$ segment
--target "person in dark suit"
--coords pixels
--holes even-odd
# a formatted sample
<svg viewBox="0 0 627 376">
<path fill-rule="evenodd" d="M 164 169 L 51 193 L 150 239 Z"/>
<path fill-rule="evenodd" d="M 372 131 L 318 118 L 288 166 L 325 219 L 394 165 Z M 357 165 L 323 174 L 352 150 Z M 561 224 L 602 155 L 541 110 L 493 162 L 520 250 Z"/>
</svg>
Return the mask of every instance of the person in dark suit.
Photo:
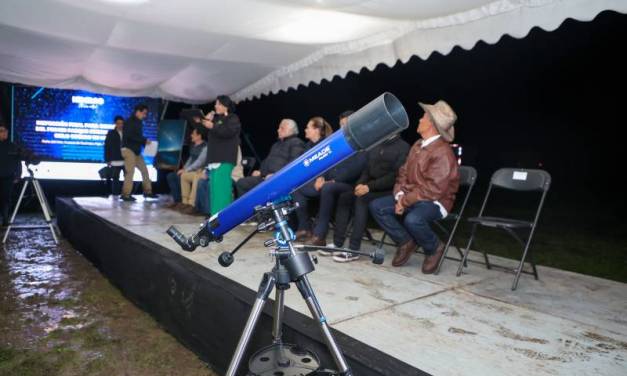
<svg viewBox="0 0 627 376">
<path fill-rule="evenodd" d="M 136 167 L 140 170 L 142 181 L 144 196 L 150 198 L 154 198 L 158 196 L 152 192 L 152 186 L 148 175 L 148 171 L 141 153 L 141 149 L 143 145 L 147 145 L 152 142 L 143 136 L 143 119 L 145 119 L 148 113 L 148 107 L 144 104 L 138 104 L 135 108 L 133 113 L 125 123 L 123 129 L 121 154 L 124 160 L 125 177 L 122 192 L 121 199 L 125 201 L 136 201 L 131 195 L 134 171 Z"/>
<path fill-rule="evenodd" d="M 2 217 L 2 225 L 7 227 L 9 220 L 9 212 L 11 201 L 12 188 L 20 166 L 19 155 L 17 146 L 8 139 L 9 134 L 7 125 L 0 123 L 0 210 Z"/>
<path fill-rule="evenodd" d="M 119 181 L 120 173 L 124 166 L 124 159 L 121 152 L 124 121 L 123 117 L 118 115 L 114 120 L 115 125 L 113 129 L 109 130 L 106 136 L 104 146 L 104 159 L 111 171 L 106 180 L 107 182 L 107 186 L 110 190 L 110 193 L 114 195 L 119 195 L 121 186 Z"/>
<path fill-rule="evenodd" d="M 261 163 L 260 170 L 256 170 L 252 172 L 251 176 L 245 177 L 237 181 L 236 185 L 238 196 L 242 196 L 256 186 L 270 177 L 290 162 L 300 156 L 304 150 L 304 144 L 302 140 L 298 138 L 298 127 L 296 122 L 291 119 L 282 119 L 277 130 L 278 139 L 273 145 L 267 157 Z"/>
<path fill-rule="evenodd" d="M 360 251 L 362 237 L 366 229 L 368 214 L 368 206 L 370 202 L 377 198 L 390 195 L 394 186 L 398 169 L 402 166 L 406 159 L 410 146 L 397 135 L 367 151 L 367 164 L 356 183 L 354 190 L 344 192 L 338 197 L 335 218 L 334 245 L 338 248 L 343 247 L 351 215 L 353 213 L 353 220 L 349 246 L 351 250 Z M 338 262 L 347 262 L 357 260 L 360 256 L 344 252 L 336 252 L 333 259 Z"/>
</svg>

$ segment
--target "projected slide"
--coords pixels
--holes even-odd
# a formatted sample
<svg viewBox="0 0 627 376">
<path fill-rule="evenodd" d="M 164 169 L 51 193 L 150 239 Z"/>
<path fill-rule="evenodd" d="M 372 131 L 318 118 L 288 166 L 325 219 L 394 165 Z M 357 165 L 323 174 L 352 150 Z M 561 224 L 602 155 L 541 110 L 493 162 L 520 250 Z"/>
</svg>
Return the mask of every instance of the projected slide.
<svg viewBox="0 0 627 376">
<path fill-rule="evenodd" d="M 103 166 L 104 142 L 107 132 L 113 128 L 113 120 L 116 114 L 128 119 L 137 103 L 145 103 L 149 108 L 149 115 L 144 121 L 144 135 L 151 140 L 157 140 L 157 124 L 159 113 L 159 99 L 136 97 L 121 97 L 97 94 L 85 91 L 41 88 L 21 86 L 15 86 L 13 94 L 13 139 L 32 151 L 44 161 L 37 167 L 39 178 L 98 180 L 97 170 Z M 147 166 L 152 166 L 152 157 L 145 157 Z M 156 180 L 156 171 L 151 167 L 151 178 Z M 80 164 L 69 162 L 81 162 Z"/>
</svg>

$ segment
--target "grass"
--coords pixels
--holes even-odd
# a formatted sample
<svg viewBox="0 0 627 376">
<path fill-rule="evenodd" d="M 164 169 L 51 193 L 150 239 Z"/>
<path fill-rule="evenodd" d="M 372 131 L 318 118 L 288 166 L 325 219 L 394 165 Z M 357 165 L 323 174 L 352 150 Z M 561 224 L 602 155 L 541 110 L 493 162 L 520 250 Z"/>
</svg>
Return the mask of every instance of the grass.
<svg viewBox="0 0 627 376">
<path fill-rule="evenodd" d="M 627 224 L 613 213 L 594 202 L 580 202 L 574 205 L 571 200 L 552 201 L 550 195 L 541 213 L 536 232 L 532 241 L 530 250 L 537 264 L 627 283 Z M 479 227 L 471 249 L 476 250 L 485 250 L 490 254 L 518 260 L 522 255 L 522 246 L 503 230 Z M 484 215 L 532 220 L 539 196 L 534 195 L 512 198 L 513 196 L 502 195 L 489 202 Z M 465 247 L 470 236 L 471 225 L 462 219 L 455 243 L 459 246 Z M 480 208 L 480 198 L 475 197 L 466 208 L 464 217 L 476 216 Z"/>
</svg>

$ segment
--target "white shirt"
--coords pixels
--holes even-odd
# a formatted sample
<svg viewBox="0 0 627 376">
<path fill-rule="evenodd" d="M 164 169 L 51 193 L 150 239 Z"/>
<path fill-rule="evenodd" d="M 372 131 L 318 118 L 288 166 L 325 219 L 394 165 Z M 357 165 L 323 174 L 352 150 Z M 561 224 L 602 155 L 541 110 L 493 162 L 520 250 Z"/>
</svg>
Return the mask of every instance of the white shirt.
<svg viewBox="0 0 627 376">
<path fill-rule="evenodd" d="M 422 141 L 421 145 L 421 149 L 427 146 L 441 137 L 441 135 L 436 135 Z M 433 202 L 437 205 L 442 216 L 442 218 L 444 218 L 448 215 L 447 211 L 439 201 L 435 201 Z M 404 191 L 399 191 L 395 196 L 395 201 L 399 201 L 402 196 L 404 195 Z"/>
</svg>

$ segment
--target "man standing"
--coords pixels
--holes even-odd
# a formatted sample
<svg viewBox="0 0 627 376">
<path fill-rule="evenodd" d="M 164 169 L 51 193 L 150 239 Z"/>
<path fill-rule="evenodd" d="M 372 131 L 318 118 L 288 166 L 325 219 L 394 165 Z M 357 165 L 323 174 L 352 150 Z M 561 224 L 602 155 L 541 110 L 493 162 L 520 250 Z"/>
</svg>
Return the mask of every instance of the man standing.
<svg viewBox="0 0 627 376">
<path fill-rule="evenodd" d="M 7 226 L 9 221 L 9 212 L 11 201 L 12 188 L 16 175 L 19 170 L 19 159 L 17 146 L 8 139 L 8 129 L 4 124 L 0 123 L 0 210 L 2 217 L 2 226 Z"/>
<path fill-rule="evenodd" d="M 251 176 L 245 177 L 239 180 L 236 184 L 238 195 L 241 196 L 269 177 L 302 154 L 304 150 L 304 142 L 297 137 L 298 133 L 298 127 L 296 122 L 291 119 L 283 119 L 280 123 L 277 131 L 278 135 L 278 141 L 274 143 L 267 157 L 261 163 L 260 170 L 256 170 L 252 172 Z"/>
<path fill-rule="evenodd" d="M 111 194 L 116 195 L 120 195 L 120 184 L 119 179 L 120 173 L 124 165 L 124 160 L 121 154 L 124 119 L 119 115 L 114 118 L 114 123 L 115 125 L 113 129 L 109 130 L 106 136 L 104 146 L 104 158 L 107 165 L 111 170 L 111 174 L 107 178 L 107 187 L 111 189 Z"/>
<path fill-rule="evenodd" d="M 373 200 L 385 196 L 390 195 L 394 186 L 397 172 L 406 159 L 410 146 L 397 135 L 391 139 L 380 144 L 368 151 L 367 156 L 368 163 L 357 182 L 354 190 L 342 193 L 338 199 L 335 217 L 334 246 L 339 248 L 343 247 L 350 218 L 351 212 L 353 213 L 353 220 L 349 246 L 351 250 L 359 251 L 363 234 L 366 229 L 368 214 L 368 205 Z M 344 252 L 334 254 L 334 260 L 338 262 L 347 262 L 355 260 L 360 256 Z"/>
<path fill-rule="evenodd" d="M 417 131 L 422 137 L 412 147 L 405 163 L 400 169 L 392 195 L 375 200 L 370 203 L 370 209 L 373 216 L 379 224 L 399 246 L 392 262 L 392 266 L 400 266 L 406 263 L 419 245 L 424 249 L 425 257 L 421 270 L 425 274 L 431 274 L 435 271 L 444 251 L 444 245 L 430 227 L 431 222 L 444 218 L 452 208 L 459 185 L 459 176 L 458 165 L 449 143 L 454 139 L 454 126 L 457 116 L 450 106 L 445 101 L 439 101 L 433 105 L 419 103 L 425 112 L 419 123 Z"/>
<path fill-rule="evenodd" d="M 141 149 L 143 145 L 147 145 L 152 142 L 143 136 L 143 121 L 146 117 L 148 113 L 148 107 L 144 104 L 138 104 L 135 108 L 132 116 L 126 122 L 123 128 L 122 145 L 121 153 L 124 160 L 125 177 L 123 186 L 121 199 L 125 201 L 136 201 L 131 195 L 134 171 L 136 167 L 140 170 L 142 181 L 144 196 L 150 198 L 155 198 L 158 196 L 152 192 L 152 186 L 149 178 L 148 171 L 141 153 Z"/>
</svg>

